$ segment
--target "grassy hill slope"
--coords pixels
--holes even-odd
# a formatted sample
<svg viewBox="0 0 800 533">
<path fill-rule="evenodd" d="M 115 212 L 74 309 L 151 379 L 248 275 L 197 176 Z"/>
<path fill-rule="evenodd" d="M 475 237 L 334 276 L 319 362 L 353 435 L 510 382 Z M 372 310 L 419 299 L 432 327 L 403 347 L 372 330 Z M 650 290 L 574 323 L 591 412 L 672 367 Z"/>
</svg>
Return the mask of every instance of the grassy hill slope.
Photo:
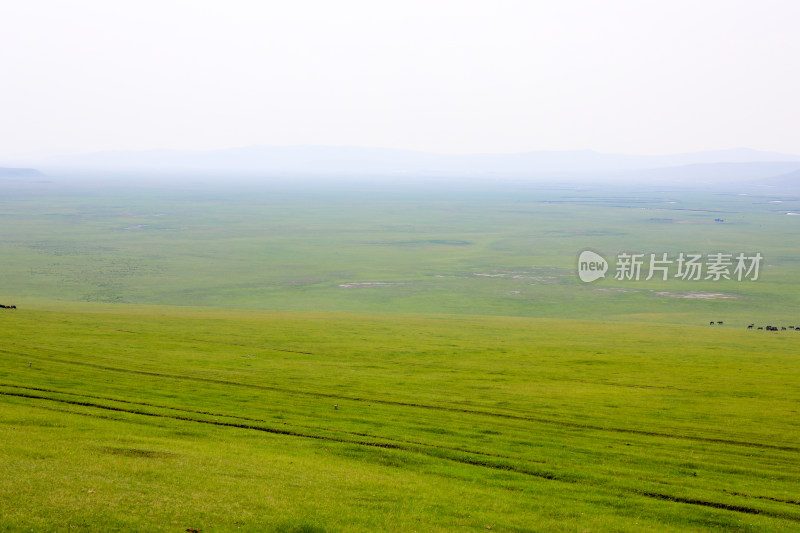
<svg viewBox="0 0 800 533">
<path fill-rule="evenodd" d="M 284 531 L 444 531 L 645 530 L 796 530 L 800 521 L 798 486 L 800 373 L 796 364 L 800 332 L 772 334 L 741 329 L 617 322 L 457 316 L 246 311 L 78 304 L 0 313 L 4 341 L 0 351 L 0 430 L 5 474 L 0 481 L 0 529 L 222 531 L 247 530 Z"/>
</svg>

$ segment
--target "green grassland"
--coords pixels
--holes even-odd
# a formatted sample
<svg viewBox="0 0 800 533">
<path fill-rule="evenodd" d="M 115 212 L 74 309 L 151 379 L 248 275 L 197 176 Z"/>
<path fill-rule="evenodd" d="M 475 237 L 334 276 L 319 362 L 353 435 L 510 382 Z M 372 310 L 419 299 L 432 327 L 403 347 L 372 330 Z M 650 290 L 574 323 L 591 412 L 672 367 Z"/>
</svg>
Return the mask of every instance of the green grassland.
<svg viewBox="0 0 800 533">
<path fill-rule="evenodd" d="M 383 188 L 363 185 L 304 187 L 115 186 L 9 185 L 0 204 L 0 302 L 19 306 L 0 313 L 0 531 L 487 531 L 796 531 L 800 526 L 800 330 L 769 332 L 745 329 L 749 323 L 799 326 L 798 242 L 800 199 L 776 194 L 594 189 L 547 189 L 522 186 Z M 579 282 L 575 273 L 577 254 L 588 247 L 610 258 L 619 252 L 760 252 L 765 258 L 759 281 L 617 281 Z"/>
<path fill-rule="evenodd" d="M 510 316 L 604 318 L 654 313 L 658 320 L 695 320 L 696 316 L 722 315 L 745 322 L 791 320 L 800 302 L 797 280 L 800 218 L 783 214 L 800 206 L 800 198 L 652 190 L 548 190 L 509 184 L 495 190 L 411 190 L 399 187 L 392 190 L 329 186 L 222 190 L 208 186 L 174 189 L 104 187 L 98 186 L 63 190 L 54 185 L 7 195 L 0 206 L 0 256 L 3 260 L 0 295 L 48 300 L 214 306 L 240 308 L 455 313 Z M 581 284 L 575 273 L 578 252 L 589 247 L 611 259 L 620 251 L 648 253 L 761 252 L 765 258 L 759 282 L 711 281 L 619 282 L 610 277 L 590 285 Z M 692 301 L 679 297 L 694 292 L 724 293 L 728 301 Z"/>
</svg>

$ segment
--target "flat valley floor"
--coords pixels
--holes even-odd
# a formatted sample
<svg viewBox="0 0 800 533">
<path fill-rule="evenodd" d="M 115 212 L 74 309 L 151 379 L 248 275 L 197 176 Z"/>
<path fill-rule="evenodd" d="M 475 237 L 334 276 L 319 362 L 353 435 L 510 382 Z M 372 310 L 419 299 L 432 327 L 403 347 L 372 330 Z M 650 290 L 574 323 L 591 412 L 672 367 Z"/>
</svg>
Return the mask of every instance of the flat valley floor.
<svg viewBox="0 0 800 533">
<path fill-rule="evenodd" d="M 800 282 L 800 216 L 800 198 L 776 192 L 534 187 L 516 183 L 487 186 L 252 185 L 226 189 L 204 183 L 167 186 L 5 182 L 0 212 L 0 304 L 17 306 L 0 312 L 0 531 L 259 531 L 292 532 L 416 531 L 796 531 L 800 526 Z M 577 254 L 589 248 L 611 261 L 621 253 L 763 255 L 758 280 L 616 279 L 613 265 L 604 279 L 585 284 L 577 278 Z"/>
</svg>

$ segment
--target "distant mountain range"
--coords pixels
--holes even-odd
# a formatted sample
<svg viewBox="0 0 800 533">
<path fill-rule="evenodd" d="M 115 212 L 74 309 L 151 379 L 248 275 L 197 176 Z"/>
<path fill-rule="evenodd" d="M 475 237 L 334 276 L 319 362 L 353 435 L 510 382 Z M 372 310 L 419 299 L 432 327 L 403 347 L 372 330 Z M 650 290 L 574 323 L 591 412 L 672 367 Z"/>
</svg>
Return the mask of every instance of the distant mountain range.
<svg viewBox="0 0 800 533">
<path fill-rule="evenodd" d="M 762 182 L 766 185 L 777 187 L 787 187 L 800 188 L 800 169 L 788 173 L 770 177 Z"/>
<path fill-rule="evenodd" d="M 44 175 L 39 171 L 35 169 L 29 168 L 20 168 L 4 167 L 0 167 L 0 178 L 22 178 L 43 177 Z"/>
<path fill-rule="evenodd" d="M 573 151 L 541 151 L 506 154 L 447 155 L 413 151 L 377 148 L 312 146 L 270 147 L 250 147 L 205 151 L 162 150 L 101 152 L 75 156 L 50 158 L 35 162 L 36 166 L 50 173 L 123 173 L 216 175 L 264 177 L 289 176 L 415 177 L 522 178 L 538 180 L 648 182 L 658 184 L 742 183 L 781 178 L 775 183 L 784 187 L 799 184 L 800 156 L 796 155 L 757 151 L 745 148 L 670 155 L 634 155 L 604 154 L 589 150 Z"/>
</svg>

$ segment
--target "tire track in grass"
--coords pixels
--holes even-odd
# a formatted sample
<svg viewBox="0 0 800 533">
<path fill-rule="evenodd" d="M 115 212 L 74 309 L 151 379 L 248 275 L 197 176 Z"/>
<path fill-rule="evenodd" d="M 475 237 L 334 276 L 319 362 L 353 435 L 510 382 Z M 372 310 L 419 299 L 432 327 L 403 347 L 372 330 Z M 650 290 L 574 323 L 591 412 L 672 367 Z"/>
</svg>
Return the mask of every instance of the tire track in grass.
<svg viewBox="0 0 800 533">
<path fill-rule="evenodd" d="M 360 437 L 364 437 L 440 449 L 509 460 L 527 462 L 537 464 L 546 464 L 545 460 L 537 460 L 481 451 L 405 439 L 401 439 L 362 432 L 349 431 L 341 429 L 329 428 L 318 426 L 311 426 L 286 422 L 280 422 L 244 416 L 183 408 L 147 402 L 142 402 L 89 394 L 69 392 L 45 388 L 24 386 L 15 384 L 0 383 L 0 387 L 4 387 L 63 395 L 128 404 L 187 413 L 200 414 L 210 416 L 270 424 L 278 423 L 294 427 L 320 431 L 340 433 Z"/>
<path fill-rule="evenodd" d="M 204 377 L 172 374 L 103 365 L 92 363 L 51 357 L 48 360 L 65 364 L 83 366 L 116 372 L 178 380 L 240 387 L 320 398 L 324 398 L 431 410 L 460 413 L 513 420 L 533 422 L 571 428 L 655 437 L 713 444 L 720 444 L 793 452 L 800 452 L 800 447 L 794 446 L 750 442 L 737 440 L 641 430 L 628 428 L 614 428 L 574 422 L 500 412 L 494 412 L 450 406 L 425 404 L 327 393 L 316 391 L 308 391 Z M 28 354 L 0 349 L 0 352 L 32 357 Z"/>
<path fill-rule="evenodd" d="M 135 409 L 127 409 L 88 402 L 60 399 L 20 392 L 0 391 L 0 395 L 37 400 L 41 400 L 130 414 L 241 429 L 260 431 L 272 434 L 340 443 L 345 443 L 377 448 L 390 449 L 418 453 L 431 457 L 496 470 L 508 471 L 547 480 L 592 486 L 597 486 L 589 480 L 566 477 L 550 472 L 537 471 L 510 464 L 501 464 L 484 461 L 475 458 L 433 454 L 423 449 L 413 446 L 405 446 L 386 443 L 351 440 L 329 436 L 310 434 L 286 430 L 281 430 L 248 424 L 240 424 L 216 420 L 206 420 L 182 416 L 148 412 Z M 618 491 L 654 499 L 747 514 L 758 515 L 787 520 L 800 523 L 800 516 L 745 506 L 684 497 L 623 487 L 617 487 Z M 95 416 L 87 413 L 72 413 Z"/>
<path fill-rule="evenodd" d="M 127 409 L 85 401 L 61 399 L 21 392 L 17 393 L 5 391 L 0 391 L 0 395 L 7 396 L 49 401 L 73 405 L 138 415 L 192 422 L 228 427 L 256 430 L 274 434 L 324 440 L 390 449 L 400 449 L 400 446 L 389 443 L 384 443 L 364 441 L 355 441 L 329 436 L 317 435 L 248 424 L 241 424 L 216 420 L 206 420 L 177 415 L 169 415 L 161 413 L 154 413 L 137 409 Z"/>
<path fill-rule="evenodd" d="M 562 382 L 581 383 L 591 385 L 639 389 L 667 390 L 681 392 L 686 392 L 698 394 L 707 394 L 709 391 L 698 389 L 692 389 L 682 388 L 670 385 L 635 384 L 631 383 L 622 383 L 603 380 L 591 380 L 563 377 L 545 376 L 541 378 L 549 381 Z M 307 355 L 320 356 L 319 354 L 311 352 L 276 347 L 267 345 L 257 345 L 204 339 L 190 338 L 183 341 L 188 342 L 195 342 L 225 346 L 231 346 L 242 347 L 252 349 L 265 349 L 269 351 Z M 139 335 L 142 332 L 137 332 L 126 330 L 115 330 L 117 331 Z M 427 365 L 428 368 L 439 368 L 438 365 Z"/>
<path fill-rule="evenodd" d="M 275 421 L 216 412 L 190 409 L 160 404 L 120 399 L 111 397 L 70 392 L 38 387 L 31 387 L 6 383 L 0 383 L 0 387 L 4 387 L 63 395 L 94 399 L 161 409 L 225 418 L 270 424 L 280 424 L 307 430 L 338 433 L 358 437 L 362 437 L 436 449 L 512 461 L 542 465 L 546 465 L 549 461 L 493 453 L 471 449 L 406 439 L 402 439 L 380 435 L 319 426 L 311 426 L 281 421 Z M 721 489 L 725 493 L 746 498 L 761 499 L 781 503 L 800 505 L 798 501 L 748 494 Z"/>
<path fill-rule="evenodd" d="M 766 496 L 745 494 L 745 493 L 738 492 L 726 490 L 722 491 L 735 496 L 739 496 L 749 498 L 762 499 L 775 502 L 788 504 L 793 505 L 800 506 L 800 501 L 791 499 L 785 499 Z"/>
<path fill-rule="evenodd" d="M 648 497 L 685 504 L 696 505 L 731 511 L 752 514 L 757 514 L 790 519 L 791 520 L 800 521 L 800 517 L 793 517 L 790 515 L 782 515 L 778 513 L 773 513 L 758 509 L 749 507 L 689 498 L 680 497 L 659 493 L 644 491 L 638 491 L 632 490 L 633 493 Z"/>
<path fill-rule="evenodd" d="M 553 473 L 536 471 L 509 464 L 497 464 L 474 458 L 452 456 L 432 453 L 423 447 L 433 447 L 426 445 L 405 445 L 373 441 L 354 440 L 297 431 L 277 429 L 258 425 L 194 418 L 186 416 L 157 413 L 135 409 L 128 409 L 85 401 L 63 399 L 22 392 L 0 391 L 0 396 L 5 396 L 48 401 L 70 405 L 93 408 L 115 412 L 218 426 L 259 431 L 273 434 L 349 444 L 419 453 L 431 457 L 450 460 L 462 463 L 516 472 L 552 480 L 557 480 L 575 483 L 574 479 L 560 477 Z"/>
<path fill-rule="evenodd" d="M 703 394 L 709 392 L 701 390 L 681 388 L 668 385 L 646 385 L 621 383 L 606 381 L 594 381 L 582 379 L 555 377 L 550 376 L 542 378 L 551 381 L 559 381 L 574 382 L 592 385 L 597 385 L 628 388 L 670 390 Z M 266 346 L 206 339 L 188 338 L 181 341 L 190 342 L 196 342 L 224 346 L 234 346 L 252 349 L 265 349 L 269 351 L 319 356 L 318 354 L 311 352 L 282 348 L 277 348 L 273 346 Z M 126 330 L 115 330 L 117 331 L 139 335 L 143 332 L 137 332 Z M 434 364 L 430 368 L 437 368 Z"/>
</svg>

